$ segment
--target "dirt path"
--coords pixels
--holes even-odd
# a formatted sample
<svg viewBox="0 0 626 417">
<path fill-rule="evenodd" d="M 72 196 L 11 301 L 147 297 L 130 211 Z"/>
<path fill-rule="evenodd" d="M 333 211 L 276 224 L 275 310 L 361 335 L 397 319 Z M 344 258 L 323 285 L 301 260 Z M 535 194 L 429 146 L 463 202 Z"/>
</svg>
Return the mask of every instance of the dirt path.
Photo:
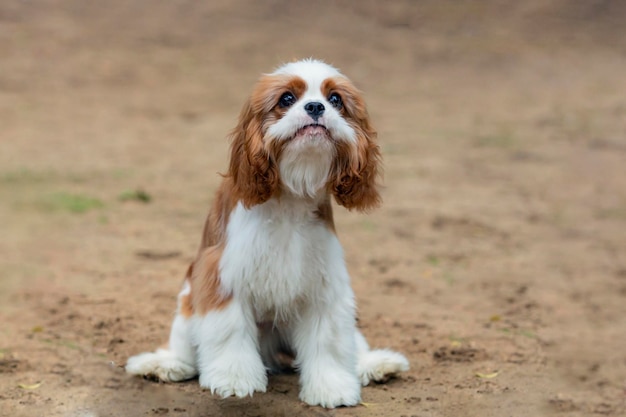
<svg viewBox="0 0 626 417">
<path fill-rule="evenodd" d="M 0 11 L 0 415 L 7 416 L 321 416 L 626 416 L 626 27 L 626 8 L 622 1 L 488 2 L 419 1 L 368 2 L 246 2 L 36 0 L 1 2 Z M 119 369 L 129 355 L 155 347 L 166 338 L 184 268 L 196 250 L 204 217 L 226 161 L 226 137 L 256 77 L 286 60 L 314 55 L 338 66 L 365 91 L 385 157 L 385 207 L 367 216 L 337 211 L 336 219 L 359 303 L 359 322 L 371 344 L 405 352 L 413 369 L 388 383 L 364 388 L 362 407 L 329 411 L 304 405 L 297 400 L 297 375 L 272 376 L 268 393 L 250 399 L 221 401 L 200 390 L 196 381 L 171 386 L 128 377 Z"/>
</svg>

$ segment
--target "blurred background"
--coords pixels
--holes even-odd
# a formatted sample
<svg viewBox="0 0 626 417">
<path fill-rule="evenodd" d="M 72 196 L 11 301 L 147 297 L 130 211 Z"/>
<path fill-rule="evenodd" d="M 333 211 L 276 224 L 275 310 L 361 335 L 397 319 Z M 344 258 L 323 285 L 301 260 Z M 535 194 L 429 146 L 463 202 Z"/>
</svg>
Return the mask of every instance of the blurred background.
<svg viewBox="0 0 626 417">
<path fill-rule="evenodd" d="M 436 416 L 623 415 L 626 410 L 626 129 L 626 2 L 617 0 L 489 1 L 408 0 L 376 1 L 156 1 L 3 0 L 0 11 L 0 415 L 238 415 Z M 359 323 L 372 345 L 394 348 L 408 355 L 412 370 L 387 384 L 364 388 L 362 407 L 331 411 L 306 407 L 297 400 L 297 375 L 273 376 L 267 393 L 250 399 L 218 401 L 194 382 L 166 386 L 125 376 L 120 367 L 131 354 L 155 348 L 166 340 L 181 279 L 199 244 L 203 221 L 227 161 L 227 136 L 257 77 L 287 61 L 314 56 L 338 67 L 364 92 L 385 158 L 384 207 L 367 215 L 336 210 L 336 220 L 360 308 Z"/>
</svg>

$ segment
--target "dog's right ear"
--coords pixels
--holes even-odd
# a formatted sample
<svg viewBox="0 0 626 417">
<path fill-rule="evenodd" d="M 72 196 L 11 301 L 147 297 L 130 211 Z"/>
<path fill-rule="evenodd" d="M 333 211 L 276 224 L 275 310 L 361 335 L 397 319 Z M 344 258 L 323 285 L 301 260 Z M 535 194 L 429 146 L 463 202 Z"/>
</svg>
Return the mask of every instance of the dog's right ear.
<svg viewBox="0 0 626 417">
<path fill-rule="evenodd" d="M 233 179 L 235 196 L 241 200 L 246 208 L 262 203 L 270 199 L 278 189 L 279 178 L 277 165 L 267 150 L 264 146 L 262 132 L 262 119 L 253 110 L 249 99 L 242 109 L 237 127 L 231 132 L 231 155 L 228 175 Z"/>
</svg>

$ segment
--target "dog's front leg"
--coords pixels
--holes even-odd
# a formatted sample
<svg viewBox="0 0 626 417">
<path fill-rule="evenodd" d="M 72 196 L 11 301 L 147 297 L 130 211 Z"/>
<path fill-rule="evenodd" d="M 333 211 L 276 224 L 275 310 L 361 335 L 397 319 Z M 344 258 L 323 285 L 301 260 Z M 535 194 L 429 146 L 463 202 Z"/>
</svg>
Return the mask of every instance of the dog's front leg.
<svg viewBox="0 0 626 417">
<path fill-rule="evenodd" d="M 258 329 L 250 311 L 235 296 L 224 309 L 209 311 L 206 315 L 196 318 L 194 335 L 197 348 L 197 359 L 200 385 L 223 397 L 228 397 L 234 395 L 238 397 L 252 396 L 254 392 L 265 392 L 267 384 L 267 374 L 259 352 Z"/>
<path fill-rule="evenodd" d="M 348 286 L 342 293 L 341 298 L 331 302 L 317 303 L 309 305 L 302 313 L 294 330 L 294 344 L 296 348 L 296 365 L 300 371 L 300 380 L 301 386 L 300 399 L 308 404 L 331 408 L 339 406 L 350 406 L 357 405 L 360 401 L 360 384 L 357 375 L 357 364 L 355 340 L 354 335 L 355 329 L 354 302 L 352 292 Z"/>
</svg>

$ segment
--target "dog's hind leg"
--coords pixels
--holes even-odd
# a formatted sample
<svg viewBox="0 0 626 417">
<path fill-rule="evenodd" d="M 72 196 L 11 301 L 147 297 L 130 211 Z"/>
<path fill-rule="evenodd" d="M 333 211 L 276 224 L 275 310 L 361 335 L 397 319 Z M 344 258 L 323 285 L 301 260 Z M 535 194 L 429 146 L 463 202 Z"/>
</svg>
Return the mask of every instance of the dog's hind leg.
<svg viewBox="0 0 626 417">
<path fill-rule="evenodd" d="M 131 374 L 157 378 L 162 381 L 169 382 L 175 382 L 190 379 L 198 375 L 196 364 L 195 349 L 191 343 L 190 332 L 190 318 L 185 316 L 183 301 L 189 294 L 190 288 L 187 280 L 178 297 L 178 311 L 172 324 L 168 346 L 164 348 L 160 348 L 153 352 L 142 353 L 128 359 L 125 369 Z"/>
<path fill-rule="evenodd" d="M 355 334 L 357 351 L 357 372 L 362 385 L 367 386 L 371 381 L 382 382 L 394 375 L 402 371 L 406 371 L 410 368 L 408 361 L 402 354 L 386 349 L 371 350 L 363 335 L 357 330 Z"/>
</svg>

